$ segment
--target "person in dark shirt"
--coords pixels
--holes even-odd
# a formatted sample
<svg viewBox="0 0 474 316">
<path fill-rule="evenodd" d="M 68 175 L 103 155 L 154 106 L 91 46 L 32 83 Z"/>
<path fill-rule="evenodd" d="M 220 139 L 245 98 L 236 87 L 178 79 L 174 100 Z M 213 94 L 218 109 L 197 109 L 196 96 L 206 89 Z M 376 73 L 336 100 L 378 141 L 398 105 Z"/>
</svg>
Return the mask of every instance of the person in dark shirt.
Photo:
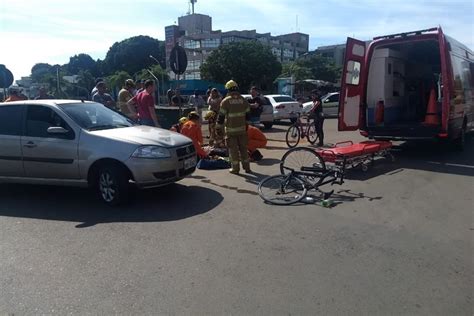
<svg viewBox="0 0 474 316">
<path fill-rule="evenodd" d="M 41 87 L 39 90 L 39 94 L 35 99 L 35 100 L 48 99 L 52 99 L 53 97 L 47 93 L 47 89 L 45 87 Z"/>
<path fill-rule="evenodd" d="M 318 141 L 318 146 L 323 146 L 324 142 L 324 134 L 323 130 L 324 116 L 320 94 L 318 90 L 313 90 L 311 93 L 311 97 L 313 104 L 313 105 L 309 113 L 309 117 L 310 119 L 314 119 L 319 142 Z"/>
<path fill-rule="evenodd" d="M 263 102 L 260 96 L 256 87 L 252 86 L 250 90 L 251 97 L 253 97 L 249 100 L 250 110 L 250 120 L 253 126 L 259 124 L 260 120 L 260 116 L 263 110 Z"/>
<path fill-rule="evenodd" d="M 172 104 L 172 98 L 174 95 L 174 91 L 172 87 L 170 86 L 171 87 L 167 90 L 167 94 L 168 104 L 170 107 Z"/>
</svg>

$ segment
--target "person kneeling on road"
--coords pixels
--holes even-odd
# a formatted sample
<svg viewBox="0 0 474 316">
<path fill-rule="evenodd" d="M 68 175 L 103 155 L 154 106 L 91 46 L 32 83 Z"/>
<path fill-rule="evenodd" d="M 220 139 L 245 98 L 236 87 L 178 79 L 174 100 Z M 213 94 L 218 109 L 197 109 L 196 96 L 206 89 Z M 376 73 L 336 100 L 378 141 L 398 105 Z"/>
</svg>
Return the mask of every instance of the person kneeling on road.
<svg viewBox="0 0 474 316">
<path fill-rule="evenodd" d="M 178 122 L 177 124 L 171 125 L 173 126 L 169 129 L 174 132 L 181 133 L 181 130 L 183 126 L 188 120 L 188 118 L 186 117 L 181 117 Z"/>
<path fill-rule="evenodd" d="M 247 129 L 248 143 L 247 147 L 251 161 L 258 161 L 262 159 L 263 157 L 260 152 L 256 149 L 258 148 L 265 148 L 265 147 L 267 143 L 267 139 L 263 132 L 258 128 L 255 127 L 251 125 L 249 125 Z"/>
<path fill-rule="evenodd" d="M 188 137 L 192 140 L 197 154 L 200 159 L 205 159 L 208 155 L 202 147 L 203 142 L 203 138 L 202 133 L 200 122 L 200 117 L 197 112 L 193 111 L 188 114 L 188 122 L 184 123 L 181 129 L 181 134 L 182 134 Z"/>
</svg>

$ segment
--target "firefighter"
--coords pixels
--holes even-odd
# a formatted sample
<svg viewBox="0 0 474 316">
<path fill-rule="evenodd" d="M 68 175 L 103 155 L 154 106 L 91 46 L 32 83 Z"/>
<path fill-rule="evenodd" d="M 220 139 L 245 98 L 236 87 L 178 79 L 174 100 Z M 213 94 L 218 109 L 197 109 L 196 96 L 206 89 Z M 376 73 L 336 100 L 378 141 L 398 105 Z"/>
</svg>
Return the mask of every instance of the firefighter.
<svg viewBox="0 0 474 316">
<path fill-rule="evenodd" d="M 226 83 L 225 87 L 228 91 L 228 95 L 221 103 L 216 128 L 217 130 L 222 131 L 225 122 L 225 131 L 227 144 L 229 151 L 229 155 L 232 168 L 229 171 L 234 174 L 238 174 L 240 170 L 240 161 L 245 172 L 250 173 L 250 162 L 247 150 L 248 139 L 246 130 L 250 116 L 250 107 L 248 102 L 240 95 L 238 86 L 236 82 L 231 80 Z"/>
</svg>

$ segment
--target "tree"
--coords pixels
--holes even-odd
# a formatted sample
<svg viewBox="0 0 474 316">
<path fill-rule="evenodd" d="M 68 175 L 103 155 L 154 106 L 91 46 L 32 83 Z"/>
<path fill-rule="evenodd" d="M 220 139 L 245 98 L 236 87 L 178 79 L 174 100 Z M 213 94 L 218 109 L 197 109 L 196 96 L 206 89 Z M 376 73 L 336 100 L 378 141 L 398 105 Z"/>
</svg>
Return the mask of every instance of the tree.
<svg viewBox="0 0 474 316">
<path fill-rule="evenodd" d="M 281 77 L 289 77 L 294 76 L 296 81 L 301 80 L 308 79 L 312 78 L 312 72 L 310 68 L 298 65 L 296 62 L 289 62 L 282 65 L 282 72 L 280 76 Z"/>
<path fill-rule="evenodd" d="M 269 47 L 257 42 L 249 41 L 243 42 L 235 42 L 223 45 L 216 50 L 212 52 L 200 69 L 202 78 L 220 83 L 224 83 L 231 79 L 235 80 L 239 85 L 241 91 L 247 91 L 251 85 L 256 85 L 265 90 L 272 85 L 273 82 L 281 72 L 281 64 L 272 53 Z"/>
<path fill-rule="evenodd" d="M 154 65 L 148 69 L 143 69 L 134 75 L 137 79 L 148 80 L 148 79 L 155 80 L 155 78 L 149 73 L 151 72 L 157 78 L 161 85 L 163 84 L 162 80 L 163 78 L 164 82 L 168 82 L 169 81 L 169 77 L 166 71 L 159 65 Z"/>
<path fill-rule="evenodd" d="M 32 67 L 31 72 L 31 77 L 34 82 L 36 82 L 41 83 L 45 81 L 45 77 L 53 74 L 54 70 L 53 66 L 47 63 L 37 63 Z"/>
<path fill-rule="evenodd" d="M 297 59 L 295 63 L 299 67 L 310 70 L 311 74 L 311 77 L 302 78 L 298 78 L 298 80 L 309 79 L 315 79 L 322 80 L 330 82 L 336 82 L 340 78 L 341 72 L 341 68 L 336 66 L 333 59 L 322 56 L 318 54 L 316 55 L 310 55 L 309 57 Z M 303 72 L 305 76 L 309 74 Z"/>
<path fill-rule="evenodd" d="M 116 92 L 120 90 L 124 84 L 125 80 L 133 78 L 126 72 L 124 71 L 117 71 L 116 73 L 106 78 L 107 85 L 110 90 L 111 91 Z"/>
<path fill-rule="evenodd" d="M 114 43 L 107 53 L 103 63 L 102 68 L 105 74 L 113 74 L 117 71 L 124 71 L 130 74 L 135 73 L 156 63 L 156 62 L 148 56 L 153 55 L 157 60 L 161 61 L 160 65 L 165 68 L 165 53 L 164 42 L 158 40 L 147 36 L 137 36 L 123 40 L 123 41 Z"/>
<path fill-rule="evenodd" d="M 97 76 L 98 74 L 98 70 L 96 61 L 94 61 L 90 55 L 86 54 L 80 54 L 70 57 L 69 63 L 65 65 L 65 67 L 68 73 L 72 75 L 78 74 L 81 71 L 89 71 L 93 76 Z"/>
</svg>

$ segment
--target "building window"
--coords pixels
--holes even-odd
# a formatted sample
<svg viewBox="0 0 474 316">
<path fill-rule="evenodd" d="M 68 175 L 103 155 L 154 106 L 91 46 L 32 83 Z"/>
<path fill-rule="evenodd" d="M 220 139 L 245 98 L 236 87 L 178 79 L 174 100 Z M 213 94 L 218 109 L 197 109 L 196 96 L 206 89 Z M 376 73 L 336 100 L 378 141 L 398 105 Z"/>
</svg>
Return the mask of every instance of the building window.
<svg viewBox="0 0 474 316">
<path fill-rule="evenodd" d="M 201 60 L 189 60 L 188 63 L 187 70 L 191 71 L 196 70 L 200 71 L 200 67 L 202 64 Z"/>
<path fill-rule="evenodd" d="M 201 48 L 200 42 L 195 40 L 184 40 L 184 48 L 189 49 L 194 49 Z"/>
<path fill-rule="evenodd" d="M 216 48 L 220 46 L 220 39 L 204 39 L 206 40 L 202 40 L 202 47 L 205 48 Z"/>
</svg>

